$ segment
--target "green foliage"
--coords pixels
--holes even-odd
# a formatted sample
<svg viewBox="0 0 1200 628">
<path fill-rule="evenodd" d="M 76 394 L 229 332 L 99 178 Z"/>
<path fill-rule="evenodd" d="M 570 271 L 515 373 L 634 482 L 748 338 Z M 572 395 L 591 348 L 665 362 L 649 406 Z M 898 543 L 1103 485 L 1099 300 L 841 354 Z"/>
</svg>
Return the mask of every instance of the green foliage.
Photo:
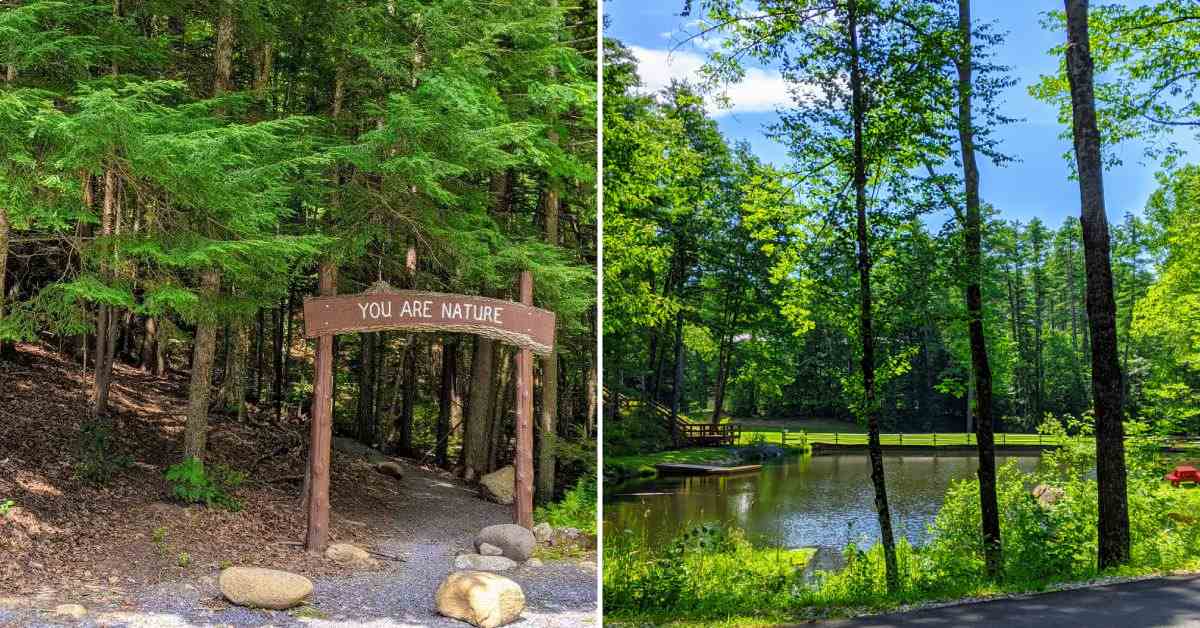
<svg viewBox="0 0 1200 628">
<path fill-rule="evenodd" d="M 758 548 L 747 541 L 739 530 L 728 530 L 714 524 L 699 524 L 685 531 L 663 547 L 651 547 L 628 530 L 605 536 L 603 579 L 606 618 L 716 619 L 739 613 L 752 613 L 761 618 L 777 616 L 777 609 L 792 607 L 792 596 L 803 587 L 803 569 L 816 551 L 809 549 Z"/>
<path fill-rule="evenodd" d="M 229 494 L 246 480 L 245 474 L 221 465 L 216 465 L 207 470 L 202 460 L 193 457 L 169 467 L 165 473 L 165 478 L 172 487 L 172 494 L 181 501 L 187 503 L 202 503 L 209 507 L 219 507 L 234 511 L 240 510 L 242 506 L 241 502 Z"/>
<path fill-rule="evenodd" d="M 1094 442 L 1086 436 L 1066 437 L 1061 450 L 1049 453 L 1032 479 L 1011 462 L 998 468 L 997 487 L 1003 544 L 1003 579 L 995 583 L 984 577 L 983 545 L 979 531 L 980 507 L 978 480 L 956 481 L 948 490 L 931 529 L 931 540 L 923 547 L 912 547 L 902 540 L 897 547 L 899 590 L 887 592 L 882 547 L 877 543 L 866 549 L 852 545 L 844 549 L 845 566 L 833 572 L 818 572 L 812 580 L 790 579 L 777 572 L 775 579 L 750 579 L 764 589 L 753 594 L 743 591 L 737 578 L 749 576 L 724 571 L 720 557 L 740 552 L 740 534 L 710 524 L 691 527 L 665 548 L 655 547 L 630 531 L 606 531 L 604 578 L 606 610 L 618 618 L 662 618 L 702 620 L 739 616 L 793 620 L 832 610 L 887 609 L 902 604 L 1013 592 L 1039 591 L 1058 583 L 1085 580 L 1101 575 L 1097 568 L 1097 489 L 1094 477 Z M 1129 502 L 1133 560 L 1118 571 L 1124 575 L 1155 573 L 1200 567 L 1200 533 L 1195 512 L 1200 505 L 1200 489 L 1173 488 L 1161 478 L 1175 463 L 1152 446 L 1135 440 L 1129 447 Z M 1051 488 L 1046 504 L 1030 492 L 1034 483 Z"/>
<path fill-rule="evenodd" d="M 104 420 L 88 420 L 82 424 L 76 442 L 74 473 L 75 477 L 100 485 L 105 485 L 119 472 L 132 464 L 132 458 L 128 455 L 118 453 L 119 446 L 114 437 L 112 425 Z"/>
<path fill-rule="evenodd" d="M 0 500 L 0 517 L 7 517 L 16 504 L 15 500 L 9 499 Z"/>
<path fill-rule="evenodd" d="M 574 487 L 567 491 L 560 501 L 538 507 L 533 515 L 536 521 L 545 522 L 556 528 L 571 527 L 585 532 L 594 533 L 596 529 L 597 507 L 597 477 L 592 473 L 579 478 Z"/>
</svg>

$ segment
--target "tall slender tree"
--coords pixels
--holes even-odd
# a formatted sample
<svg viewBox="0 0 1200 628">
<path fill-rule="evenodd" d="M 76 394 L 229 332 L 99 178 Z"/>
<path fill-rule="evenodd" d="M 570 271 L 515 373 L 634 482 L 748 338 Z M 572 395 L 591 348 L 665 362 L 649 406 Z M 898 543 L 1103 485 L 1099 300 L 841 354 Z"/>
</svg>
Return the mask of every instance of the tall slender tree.
<svg viewBox="0 0 1200 628">
<path fill-rule="evenodd" d="M 1092 350 L 1092 387 L 1096 418 L 1097 481 L 1099 494 L 1098 563 L 1102 569 L 1117 566 L 1130 560 L 1130 541 L 1122 403 L 1123 390 L 1117 343 L 1116 314 L 1110 254 L 1110 238 L 1105 207 L 1100 135 L 1096 117 L 1092 60 L 1090 50 L 1087 0 L 1065 0 L 1067 33 L 1066 64 L 1070 89 L 1075 160 L 1079 184 L 1087 289 L 1086 303 Z"/>
</svg>

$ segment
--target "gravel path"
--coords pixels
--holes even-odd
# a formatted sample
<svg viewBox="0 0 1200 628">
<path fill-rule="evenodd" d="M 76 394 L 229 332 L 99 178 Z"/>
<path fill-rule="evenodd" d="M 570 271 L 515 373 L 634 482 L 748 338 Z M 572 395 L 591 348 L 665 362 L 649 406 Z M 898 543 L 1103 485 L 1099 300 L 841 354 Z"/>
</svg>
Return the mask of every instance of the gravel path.
<svg viewBox="0 0 1200 628">
<path fill-rule="evenodd" d="M 312 607 L 301 612 L 257 611 L 230 605 L 220 596 L 214 572 L 196 580 L 146 588 L 127 595 L 122 605 L 89 605 L 89 615 L 81 622 L 61 621 L 48 611 L 55 606 L 0 598 L 0 626 L 53 626 L 62 625 L 147 627 L 202 626 L 343 626 L 400 627 L 435 626 L 462 627 L 466 624 L 436 615 L 433 596 L 442 579 L 451 572 L 453 559 L 457 552 L 470 550 L 474 535 L 485 525 L 511 522 L 511 508 L 487 502 L 452 479 L 407 465 L 400 489 L 406 497 L 405 507 L 394 513 L 395 529 L 372 550 L 404 558 L 404 562 L 390 562 L 383 570 L 342 577 L 316 579 Z M 595 625 L 597 574 L 594 560 L 552 560 L 539 567 L 522 566 L 503 574 L 523 586 L 527 602 L 524 614 L 513 626 L 533 628 Z"/>
</svg>

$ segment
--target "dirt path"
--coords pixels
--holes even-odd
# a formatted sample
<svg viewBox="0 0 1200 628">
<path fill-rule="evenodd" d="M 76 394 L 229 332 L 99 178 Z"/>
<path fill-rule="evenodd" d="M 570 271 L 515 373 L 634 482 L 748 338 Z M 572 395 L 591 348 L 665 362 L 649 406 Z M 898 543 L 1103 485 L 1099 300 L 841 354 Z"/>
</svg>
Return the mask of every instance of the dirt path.
<svg viewBox="0 0 1200 628">
<path fill-rule="evenodd" d="M 369 572 L 355 572 L 307 555 L 294 543 L 304 536 L 304 515 L 298 506 L 308 422 L 287 413 L 277 421 L 269 411 L 256 413 L 246 423 L 211 416 L 208 462 L 236 467 L 250 479 L 236 491 L 245 508 L 237 512 L 171 503 L 162 472 L 179 459 L 187 378 L 177 372 L 160 379 L 120 364 L 115 370 L 111 402 L 112 429 L 104 448 L 127 459 L 106 483 L 87 482 L 78 472 L 86 463 L 79 442 L 90 386 L 89 373 L 65 356 L 39 345 L 20 344 L 17 362 L 0 362 L 0 503 L 10 498 L 16 503 L 0 521 L 0 626 L 61 625 L 49 611 L 61 603 L 81 604 L 89 610 L 83 625 L 150 626 L 235 625 L 349 625 L 401 626 L 460 625 L 434 615 L 434 590 L 451 568 L 455 552 L 470 549 L 472 538 L 485 525 L 511 522 L 511 508 L 487 502 L 450 474 L 400 461 L 405 470 L 401 481 L 376 472 L 368 459 L 380 454 L 339 438 L 333 456 L 331 537 L 405 559 Z M 524 587 L 528 602 L 524 626 L 575 626 L 588 624 L 596 607 L 595 555 L 546 563 L 542 568 L 521 567 L 507 574 Z M 229 564 L 284 569 L 309 576 L 317 587 L 306 618 L 229 607 L 215 585 L 221 567 Z"/>
<path fill-rule="evenodd" d="M 465 626 L 437 615 L 434 606 L 434 591 L 451 569 L 456 552 L 470 549 L 474 534 L 486 525 L 511 521 L 511 508 L 480 500 L 473 491 L 446 476 L 405 464 L 405 478 L 398 483 L 406 499 L 390 513 L 395 526 L 371 549 L 404 558 L 404 562 L 390 562 L 380 571 L 314 578 L 315 588 L 312 605 L 301 612 L 254 611 L 230 605 L 222 599 L 216 586 L 217 570 L 192 579 L 128 589 L 121 595 L 104 602 L 102 594 L 89 596 L 92 601 L 73 600 L 63 595 L 0 599 L 0 625 L 49 626 L 69 624 L 91 626 L 199 626 L 222 625 L 249 626 Z M 586 626 L 595 624 L 596 582 L 595 555 L 573 559 L 549 560 L 541 567 L 523 566 L 505 574 L 523 586 L 528 606 L 518 626 Z M 81 602 L 90 610 L 83 622 L 56 619 L 49 611 L 62 602 Z"/>
</svg>

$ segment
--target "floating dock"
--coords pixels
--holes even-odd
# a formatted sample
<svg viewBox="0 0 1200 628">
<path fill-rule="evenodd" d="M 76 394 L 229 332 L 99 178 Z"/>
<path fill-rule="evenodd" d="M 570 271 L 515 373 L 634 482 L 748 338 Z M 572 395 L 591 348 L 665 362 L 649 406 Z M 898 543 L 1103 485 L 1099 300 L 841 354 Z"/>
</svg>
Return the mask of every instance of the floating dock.
<svg viewBox="0 0 1200 628">
<path fill-rule="evenodd" d="M 659 463 L 654 466 L 661 475 L 724 475 L 757 471 L 763 468 L 761 464 L 733 466 L 725 466 L 698 464 L 666 463 Z"/>
</svg>

